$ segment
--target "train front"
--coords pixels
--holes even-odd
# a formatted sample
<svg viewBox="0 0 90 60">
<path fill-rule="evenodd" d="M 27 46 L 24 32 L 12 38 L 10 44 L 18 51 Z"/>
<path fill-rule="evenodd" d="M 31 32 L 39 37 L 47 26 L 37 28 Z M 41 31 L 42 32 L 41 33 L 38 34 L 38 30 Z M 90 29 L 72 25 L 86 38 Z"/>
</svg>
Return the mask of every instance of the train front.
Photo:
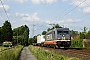
<svg viewBox="0 0 90 60">
<path fill-rule="evenodd" d="M 57 36 L 56 36 L 58 41 L 56 42 L 58 47 L 69 47 L 71 45 L 71 41 L 70 32 L 69 28 L 60 28 L 62 29 L 57 29 Z"/>
</svg>

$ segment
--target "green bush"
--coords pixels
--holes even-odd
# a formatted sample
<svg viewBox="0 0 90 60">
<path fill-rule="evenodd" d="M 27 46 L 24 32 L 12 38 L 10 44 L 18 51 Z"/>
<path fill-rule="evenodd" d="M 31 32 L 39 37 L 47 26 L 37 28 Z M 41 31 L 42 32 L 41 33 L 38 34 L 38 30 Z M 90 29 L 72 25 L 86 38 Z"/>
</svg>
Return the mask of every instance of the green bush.
<svg viewBox="0 0 90 60">
<path fill-rule="evenodd" d="M 20 45 L 16 47 L 5 51 L 0 52 L 0 60 L 17 60 L 19 56 L 21 49 L 22 51 L 23 46 Z"/>
<path fill-rule="evenodd" d="M 83 47 L 82 42 L 82 40 L 71 40 L 71 48 L 82 48 Z"/>
<path fill-rule="evenodd" d="M 90 49 L 90 42 L 84 42 L 85 48 L 86 48 Z"/>
<path fill-rule="evenodd" d="M 47 50 L 43 49 L 39 47 L 31 46 L 30 44 L 29 48 L 32 53 L 36 56 L 37 60 L 74 60 L 75 58 L 74 59 L 72 58 L 73 59 L 60 55 L 59 55 L 53 52 L 51 52 Z M 77 57 L 76 60 L 78 60 Z"/>
</svg>

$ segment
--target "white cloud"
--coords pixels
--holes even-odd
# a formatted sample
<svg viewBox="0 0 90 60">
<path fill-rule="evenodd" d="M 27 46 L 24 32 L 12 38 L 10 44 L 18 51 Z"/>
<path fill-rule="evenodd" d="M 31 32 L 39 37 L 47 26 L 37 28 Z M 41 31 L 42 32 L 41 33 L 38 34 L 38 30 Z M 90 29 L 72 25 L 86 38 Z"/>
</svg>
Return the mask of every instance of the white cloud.
<svg viewBox="0 0 90 60">
<path fill-rule="evenodd" d="M 69 19 L 68 20 L 64 20 L 64 22 L 71 23 L 81 22 L 81 20 L 77 19 L 78 20 Z"/>
<path fill-rule="evenodd" d="M 0 15 L 0 21 L 4 20 L 3 19 Z"/>
<path fill-rule="evenodd" d="M 34 3 L 32 4 L 49 4 L 57 2 L 57 0 L 30 0 Z"/>
<path fill-rule="evenodd" d="M 40 20 L 39 16 L 38 18 L 38 13 L 37 12 L 32 15 L 26 14 L 24 14 L 16 13 L 16 16 L 21 18 L 22 20 L 33 21 L 31 20 L 36 21 Z"/>
<path fill-rule="evenodd" d="M 69 1 L 67 0 L 61 0 L 64 2 Z"/>
<path fill-rule="evenodd" d="M 24 14 L 16 13 L 16 16 L 27 17 L 28 14 Z"/>
<path fill-rule="evenodd" d="M 78 26 L 74 23 L 78 23 L 82 21 L 83 20 L 75 19 L 77 20 L 70 19 L 66 19 L 68 20 L 64 20 L 52 21 L 52 22 L 49 20 L 46 21 L 47 24 L 51 24 L 49 23 L 54 24 L 52 23 L 57 23 L 61 25 L 70 26 Z"/>
<path fill-rule="evenodd" d="M 7 15 L 10 16 L 9 12 Z"/>
<path fill-rule="evenodd" d="M 0 27 L 1 27 L 4 21 L 4 17 L 3 19 L 0 15 Z"/>
<path fill-rule="evenodd" d="M 51 21 L 47 20 L 49 21 L 44 21 L 48 24 L 51 24 Z"/>
<path fill-rule="evenodd" d="M 35 20 L 39 20 L 41 19 L 37 16 L 37 12 L 33 14 L 32 18 Z"/>
<path fill-rule="evenodd" d="M 79 5 L 79 7 L 85 7 L 85 4 L 84 3 L 83 4 L 81 0 L 78 1 L 78 0 L 72 0 L 72 3 L 70 4 L 77 6 Z M 80 4 L 80 5 L 79 4 Z"/>
<path fill-rule="evenodd" d="M 27 0 L 15 0 L 16 2 L 23 3 L 29 1 Z"/>
<path fill-rule="evenodd" d="M 3 12 L 4 11 L 3 7 L 4 6 L 4 7 L 7 12 L 10 8 L 9 5 L 3 5 L 3 6 L 1 4 L 0 7 L 0 12 Z"/>
<path fill-rule="evenodd" d="M 82 11 L 82 12 L 84 12 L 84 13 L 90 13 L 89 9 L 90 10 L 90 0 L 72 0 L 72 3 L 71 4 L 75 6 L 78 6 L 80 12 Z M 83 3 L 82 3 L 83 2 Z M 80 5 L 79 4 L 80 4 Z M 78 5 L 79 5 L 79 6 Z"/>
<path fill-rule="evenodd" d="M 58 21 L 60 20 L 56 21 L 52 21 L 52 23 L 77 23 L 82 21 L 78 19 L 77 20 L 69 19 L 66 20 L 62 20 Z M 46 21 L 46 23 L 50 23 L 50 21 Z"/>
<path fill-rule="evenodd" d="M 78 23 L 82 21 L 83 20 L 77 19 L 66 19 L 68 20 L 64 20 L 58 21 L 58 24 L 64 25 L 66 27 L 78 27 L 76 26 L 80 27 L 80 24 L 76 24 Z"/>
<path fill-rule="evenodd" d="M 24 3 L 28 1 L 29 0 L 13 0 L 14 3 L 15 2 Z M 2 0 L 2 2 L 8 2 L 13 1 L 11 0 Z"/>
<path fill-rule="evenodd" d="M 90 7 L 85 7 L 83 10 L 84 13 L 90 13 Z"/>
<path fill-rule="evenodd" d="M 90 6 L 90 2 L 89 4 L 90 0 L 72 0 L 72 4 L 76 6 L 78 5 L 80 6 L 78 7 L 85 7 Z M 83 2 L 83 3 L 82 4 L 82 2 Z M 81 5 L 79 5 L 79 4 L 80 4 Z"/>
<path fill-rule="evenodd" d="M 6 2 L 11 0 L 2 0 L 2 2 Z"/>
</svg>

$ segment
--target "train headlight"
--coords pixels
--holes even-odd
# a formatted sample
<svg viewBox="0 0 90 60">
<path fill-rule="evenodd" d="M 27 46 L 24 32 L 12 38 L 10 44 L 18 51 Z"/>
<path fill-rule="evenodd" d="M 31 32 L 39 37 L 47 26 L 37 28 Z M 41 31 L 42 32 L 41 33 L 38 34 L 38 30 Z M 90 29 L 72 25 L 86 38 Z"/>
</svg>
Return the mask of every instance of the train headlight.
<svg viewBox="0 0 90 60">
<path fill-rule="evenodd" d="M 63 39 L 65 40 L 67 38 L 64 37 Z"/>
<path fill-rule="evenodd" d="M 62 36 L 62 40 L 65 40 L 67 38 L 63 37 Z"/>
</svg>

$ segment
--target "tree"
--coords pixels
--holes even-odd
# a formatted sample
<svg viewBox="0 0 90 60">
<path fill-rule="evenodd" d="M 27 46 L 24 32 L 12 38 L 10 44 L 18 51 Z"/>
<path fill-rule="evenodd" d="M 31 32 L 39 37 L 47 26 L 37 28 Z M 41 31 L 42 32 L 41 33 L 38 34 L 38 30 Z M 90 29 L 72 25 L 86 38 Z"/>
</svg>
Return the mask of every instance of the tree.
<svg viewBox="0 0 90 60">
<path fill-rule="evenodd" d="M 44 31 L 43 30 L 42 35 L 45 35 L 46 33 L 46 31 Z"/>
<path fill-rule="evenodd" d="M 87 29 L 89 29 L 84 26 L 84 28 L 82 29 L 85 36 L 87 35 Z"/>
<path fill-rule="evenodd" d="M 25 29 L 24 33 L 24 37 L 25 45 L 28 45 L 29 33 L 29 29 L 27 25 L 24 25 Z"/>
<path fill-rule="evenodd" d="M 88 32 L 88 36 L 90 33 L 90 29 Z"/>
<path fill-rule="evenodd" d="M 61 25 L 57 24 L 53 27 L 58 28 L 63 28 L 59 26 Z"/>
<path fill-rule="evenodd" d="M 13 33 L 14 41 L 12 42 L 24 45 L 28 45 L 29 33 L 29 29 L 27 25 L 22 25 L 24 26 L 21 26 L 17 28 L 13 29 Z M 16 41 L 15 42 L 15 40 L 16 40 Z"/>
<path fill-rule="evenodd" d="M 75 31 L 73 30 L 70 31 L 71 34 L 75 34 Z"/>
<path fill-rule="evenodd" d="M 1 30 L 1 26 L 0 28 L 0 46 L 2 43 L 2 37 Z"/>
<path fill-rule="evenodd" d="M 73 34 L 78 34 L 78 31 L 71 30 L 70 33 Z"/>
<path fill-rule="evenodd" d="M 87 31 L 88 27 L 87 29 L 84 25 L 84 28 L 80 30 L 83 30 L 81 34 L 80 32 L 80 37 L 81 39 L 85 39 L 87 34 L 88 34 Z"/>
<path fill-rule="evenodd" d="M 5 22 L 3 25 L 1 30 L 2 32 L 3 41 L 12 41 L 13 35 L 12 37 L 13 34 L 10 22 L 6 21 Z"/>
<path fill-rule="evenodd" d="M 33 38 L 29 38 L 28 43 L 31 45 L 33 42 Z"/>
<path fill-rule="evenodd" d="M 50 24 L 55 26 L 51 27 L 53 28 L 48 28 L 47 31 L 53 30 L 55 28 L 63 28 L 58 24 L 53 25 L 55 24 Z"/>
<path fill-rule="evenodd" d="M 49 31 L 53 29 L 49 28 L 46 30 Z"/>
<path fill-rule="evenodd" d="M 82 32 L 80 32 L 80 39 L 85 39 L 86 38 L 84 33 Z"/>
<path fill-rule="evenodd" d="M 37 36 L 34 36 L 33 39 L 33 43 L 37 43 Z"/>
</svg>

